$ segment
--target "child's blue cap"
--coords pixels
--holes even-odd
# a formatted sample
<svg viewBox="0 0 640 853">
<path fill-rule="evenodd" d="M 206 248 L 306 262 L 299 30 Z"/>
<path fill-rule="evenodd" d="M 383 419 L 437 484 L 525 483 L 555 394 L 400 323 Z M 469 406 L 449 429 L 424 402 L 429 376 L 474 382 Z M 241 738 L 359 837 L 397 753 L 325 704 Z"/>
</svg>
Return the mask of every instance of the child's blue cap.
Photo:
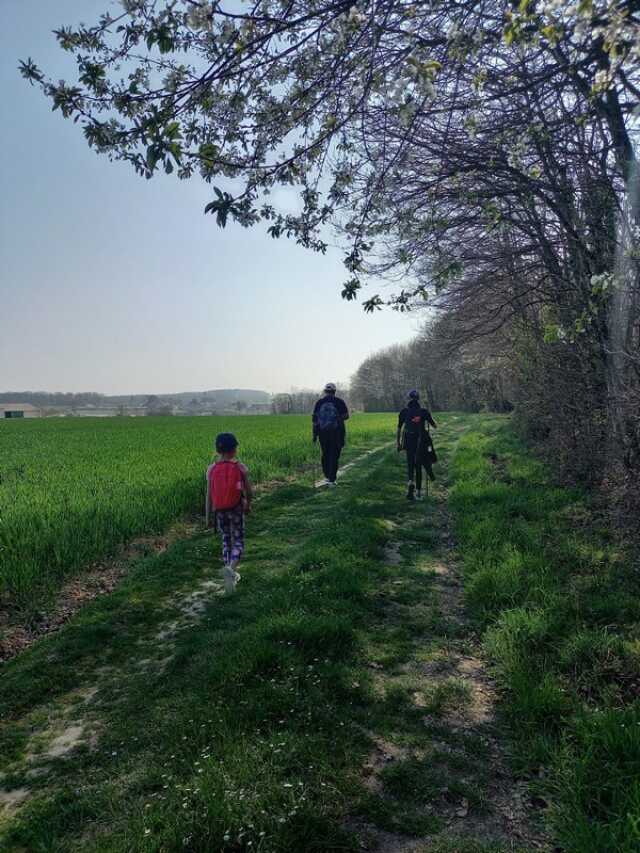
<svg viewBox="0 0 640 853">
<path fill-rule="evenodd" d="M 409 391 L 408 395 L 408 399 L 418 400 L 419 398 L 419 393 L 416 389 Z"/>
<path fill-rule="evenodd" d="M 220 433 L 216 438 L 215 443 L 216 451 L 220 453 L 228 453 L 234 450 L 238 446 L 238 442 L 235 436 L 231 433 Z"/>
</svg>

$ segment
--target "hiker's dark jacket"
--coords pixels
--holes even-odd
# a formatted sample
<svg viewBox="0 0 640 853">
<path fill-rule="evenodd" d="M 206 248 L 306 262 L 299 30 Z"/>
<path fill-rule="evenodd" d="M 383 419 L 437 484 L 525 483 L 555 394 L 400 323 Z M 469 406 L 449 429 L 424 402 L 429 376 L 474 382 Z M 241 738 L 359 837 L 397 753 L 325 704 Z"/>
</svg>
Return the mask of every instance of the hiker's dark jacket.
<svg viewBox="0 0 640 853">
<path fill-rule="evenodd" d="M 419 403 L 410 404 L 399 412 L 398 429 L 404 427 L 406 435 L 414 434 L 421 435 L 426 431 L 426 425 L 436 426 L 429 410 L 425 408 L 420 407 Z"/>
<path fill-rule="evenodd" d="M 402 430 L 401 437 L 399 431 L 399 437 L 402 449 L 406 450 L 408 458 L 416 459 L 429 468 L 437 462 L 437 456 L 426 424 L 437 427 L 428 409 L 421 407 L 418 402 L 412 402 L 399 413 L 398 430 Z"/>
<path fill-rule="evenodd" d="M 315 404 L 312 416 L 313 430 L 313 436 L 314 440 L 319 434 L 318 419 L 318 413 L 320 408 L 324 403 L 329 402 L 335 406 L 338 417 L 338 435 L 341 445 L 344 445 L 346 435 L 345 422 L 349 417 L 349 413 L 348 408 L 344 400 L 333 395 L 327 394 L 320 398 Z"/>
</svg>

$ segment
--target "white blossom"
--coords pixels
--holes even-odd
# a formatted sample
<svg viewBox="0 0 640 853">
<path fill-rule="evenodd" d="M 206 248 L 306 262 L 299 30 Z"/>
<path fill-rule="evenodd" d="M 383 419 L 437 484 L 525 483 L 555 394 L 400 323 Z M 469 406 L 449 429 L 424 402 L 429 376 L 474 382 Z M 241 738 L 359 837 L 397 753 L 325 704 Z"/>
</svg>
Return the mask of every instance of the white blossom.
<svg viewBox="0 0 640 853">
<path fill-rule="evenodd" d="M 187 15 L 187 23 L 190 28 L 194 30 L 206 30 L 211 31 L 212 25 L 211 7 L 208 0 L 203 0 L 199 4 L 191 9 Z"/>
<path fill-rule="evenodd" d="M 348 15 L 348 21 L 353 24 L 358 25 L 362 24 L 366 19 L 366 17 L 355 5 L 350 8 Z"/>
<path fill-rule="evenodd" d="M 601 69 L 596 72 L 594 79 L 594 89 L 598 90 L 598 91 L 610 88 L 612 81 L 611 69 Z"/>
</svg>

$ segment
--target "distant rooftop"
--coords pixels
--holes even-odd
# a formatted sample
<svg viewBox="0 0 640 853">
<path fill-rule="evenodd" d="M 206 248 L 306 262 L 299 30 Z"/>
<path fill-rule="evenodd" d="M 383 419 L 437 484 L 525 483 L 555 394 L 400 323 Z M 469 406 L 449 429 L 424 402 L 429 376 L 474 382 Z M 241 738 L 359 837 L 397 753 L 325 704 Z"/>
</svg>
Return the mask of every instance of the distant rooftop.
<svg viewBox="0 0 640 853">
<path fill-rule="evenodd" d="M 4 410 L 19 411 L 39 411 L 39 407 L 33 405 L 28 403 L 14 402 L 7 403 L 0 403 L 0 409 Z"/>
</svg>

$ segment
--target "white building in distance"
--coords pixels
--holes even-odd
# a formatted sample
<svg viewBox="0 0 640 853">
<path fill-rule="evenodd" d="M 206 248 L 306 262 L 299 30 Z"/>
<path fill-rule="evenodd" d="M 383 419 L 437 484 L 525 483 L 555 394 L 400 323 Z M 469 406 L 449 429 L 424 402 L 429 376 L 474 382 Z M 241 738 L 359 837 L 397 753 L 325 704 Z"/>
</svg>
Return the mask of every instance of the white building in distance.
<svg viewBox="0 0 640 853">
<path fill-rule="evenodd" d="M 42 413 L 40 409 L 28 403 L 0 403 L 0 419 L 15 418 L 34 418 L 41 417 Z"/>
</svg>

